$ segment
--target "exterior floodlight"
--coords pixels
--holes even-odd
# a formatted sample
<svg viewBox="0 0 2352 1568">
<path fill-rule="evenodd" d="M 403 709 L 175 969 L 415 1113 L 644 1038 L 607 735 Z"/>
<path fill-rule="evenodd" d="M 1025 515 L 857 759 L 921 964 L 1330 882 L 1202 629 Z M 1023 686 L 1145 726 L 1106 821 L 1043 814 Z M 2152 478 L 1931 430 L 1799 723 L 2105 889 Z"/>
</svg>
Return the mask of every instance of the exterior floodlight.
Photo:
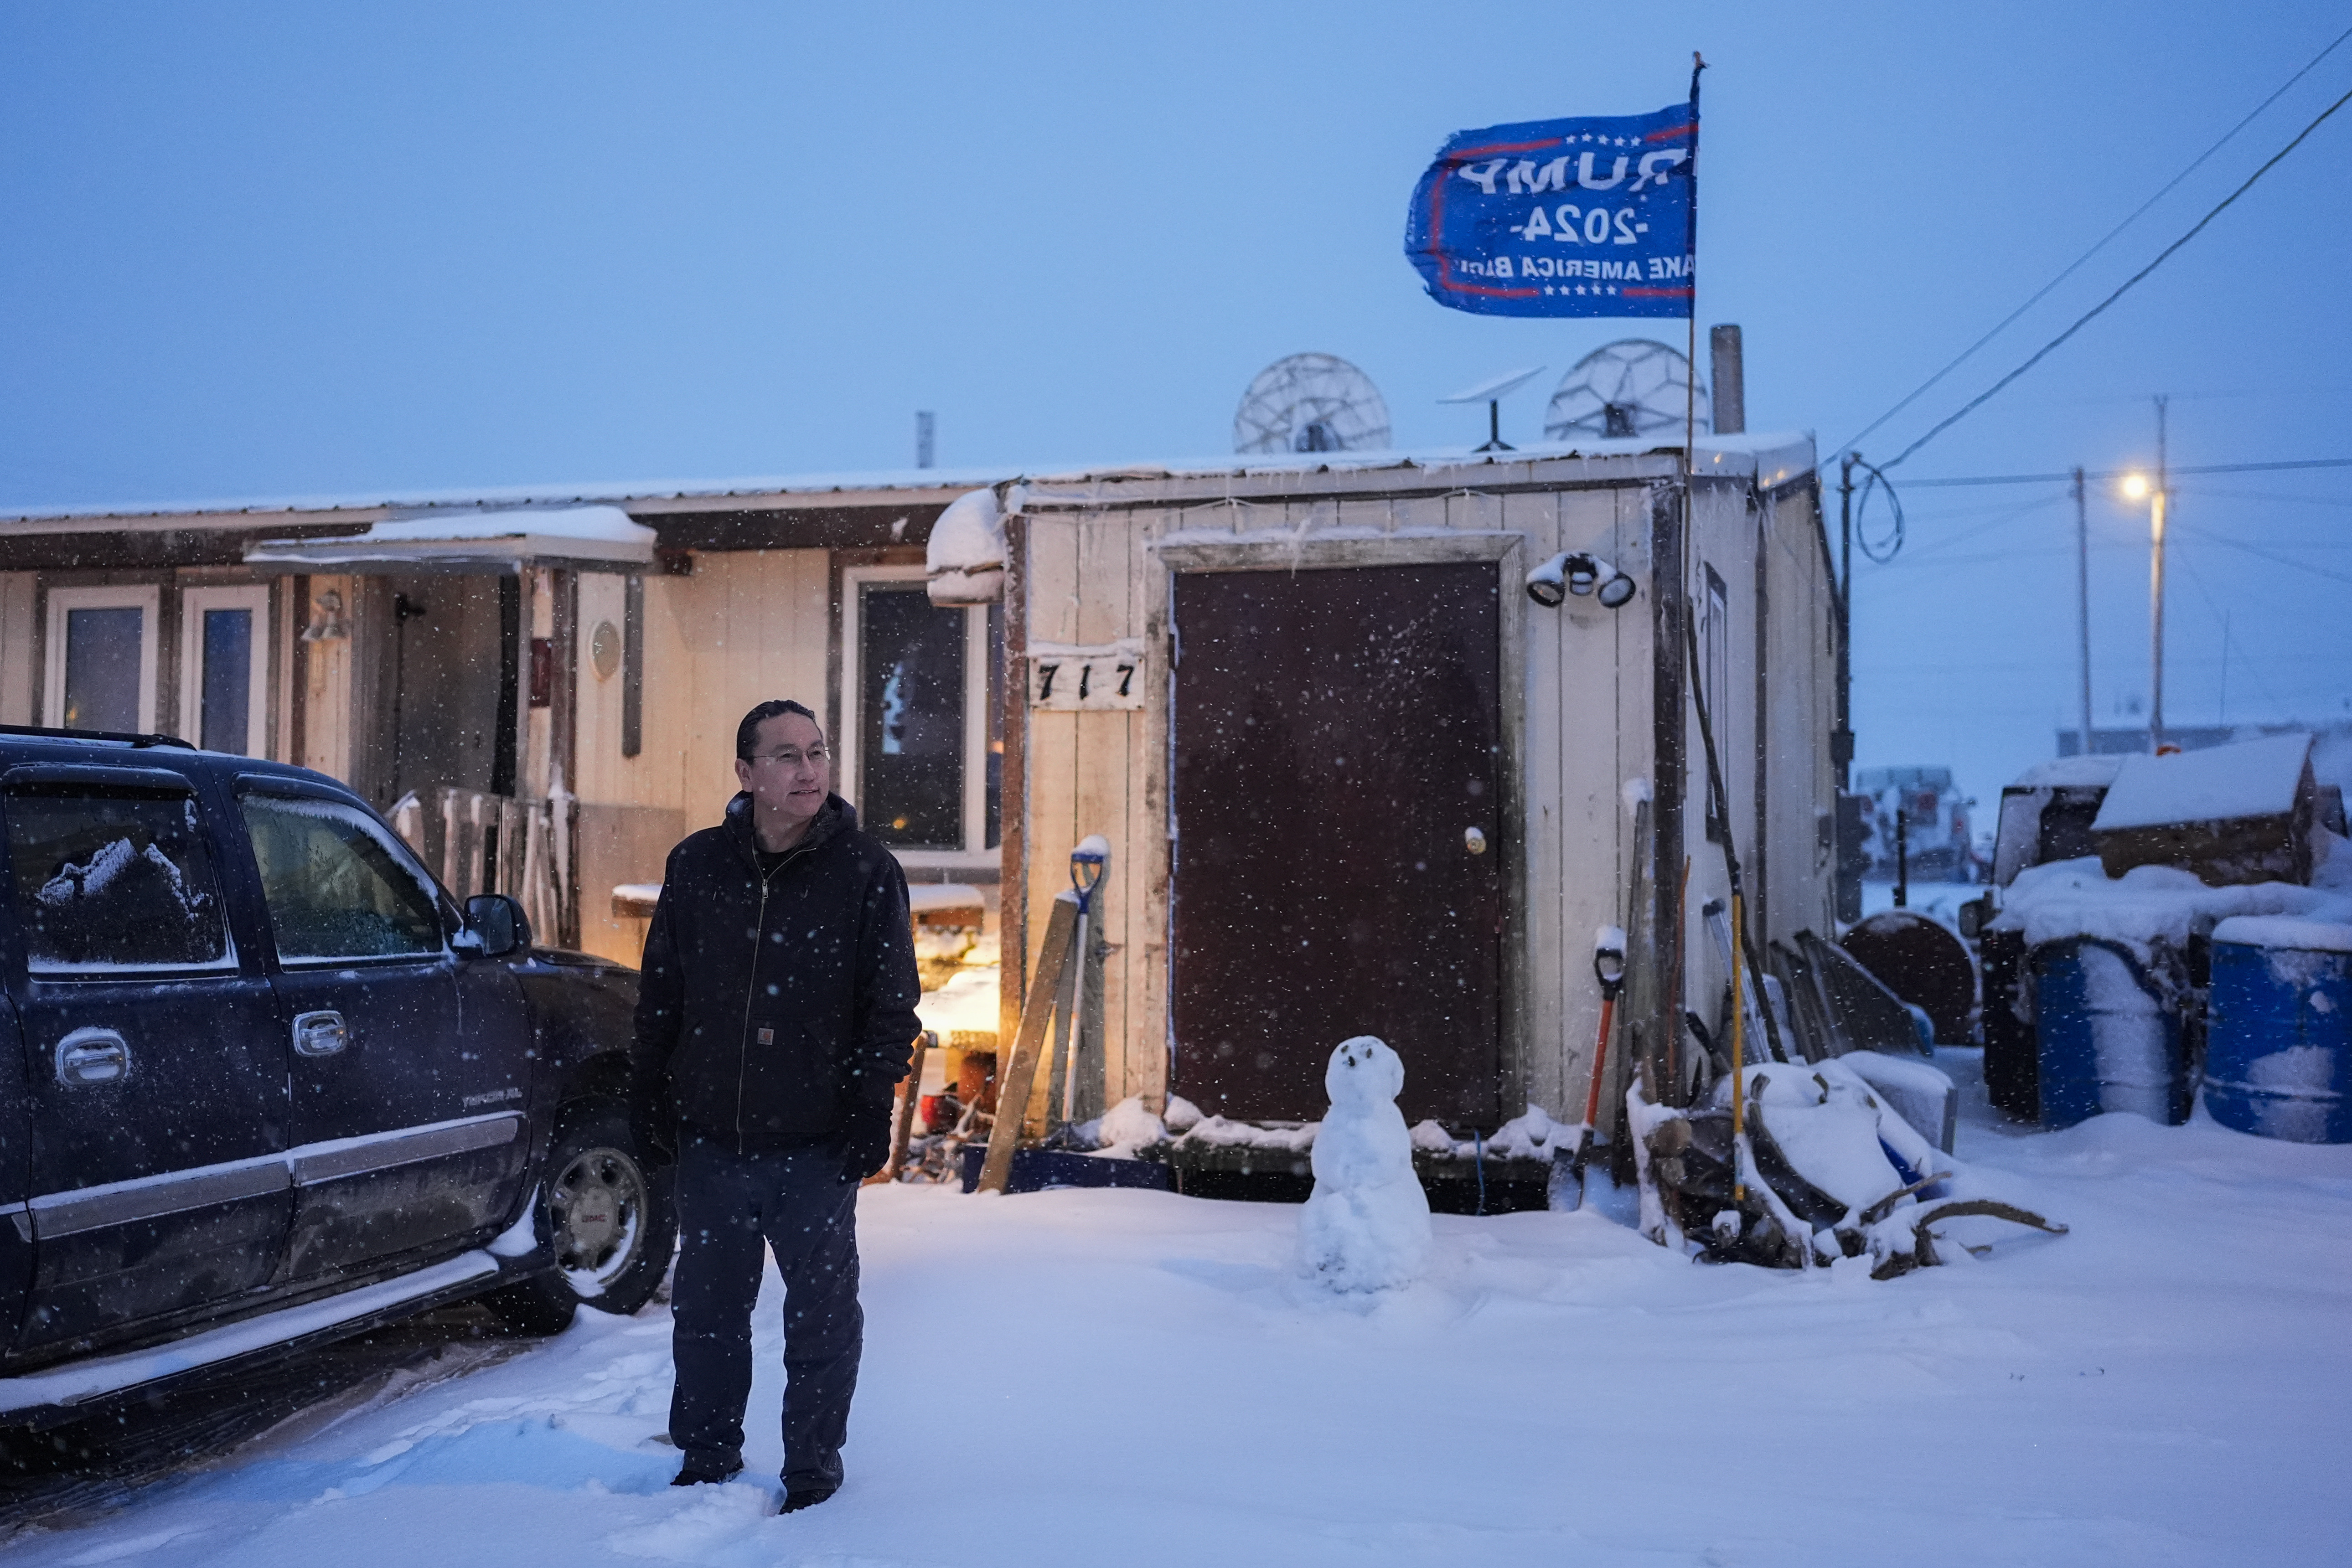
<svg viewBox="0 0 2352 1568">
<path fill-rule="evenodd" d="M 1580 597 L 1596 595 L 1601 604 L 1613 610 L 1631 601 L 1636 589 L 1633 580 L 1607 560 L 1586 552 L 1567 551 L 1548 559 L 1529 571 L 1525 582 L 1531 600 L 1547 607 L 1559 607 L 1570 594 Z"/>
<path fill-rule="evenodd" d="M 2136 472 L 2126 476 L 2122 483 L 2123 493 L 2129 498 L 2136 500 L 2145 498 L 2149 491 L 2149 484 L 2146 476 Z"/>
</svg>

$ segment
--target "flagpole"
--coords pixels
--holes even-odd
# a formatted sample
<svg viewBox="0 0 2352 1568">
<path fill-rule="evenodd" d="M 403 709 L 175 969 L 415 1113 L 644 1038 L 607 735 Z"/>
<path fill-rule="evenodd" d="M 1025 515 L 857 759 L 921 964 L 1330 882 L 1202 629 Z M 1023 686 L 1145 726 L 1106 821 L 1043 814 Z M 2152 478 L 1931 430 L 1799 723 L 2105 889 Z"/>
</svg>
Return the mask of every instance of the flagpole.
<svg viewBox="0 0 2352 1568">
<path fill-rule="evenodd" d="M 1691 114 L 1690 204 L 1687 234 L 1690 261 L 1691 297 L 1686 312 L 1685 437 L 1685 518 L 1689 517 L 1690 488 L 1695 471 L 1696 324 L 1696 168 L 1699 137 L 1700 76 L 1706 67 L 1702 55 L 1695 50 L 1689 99 Z"/>
<path fill-rule="evenodd" d="M 1690 541 L 1695 531 L 1696 270 L 1697 216 L 1696 167 L 1698 149 L 1700 75 L 1706 68 L 1702 56 L 1695 49 L 1690 94 L 1691 130 L 1690 202 L 1687 235 L 1690 289 L 1686 318 L 1685 479 L 1682 513 L 1682 543 L 1677 554 L 1685 579 L 1674 588 L 1682 604 L 1685 636 L 1690 636 L 1687 569 L 1691 557 Z M 1745 1199 L 1744 1173 L 1739 1147 L 1744 1131 L 1744 1063 L 1736 1053 L 1730 1064 L 1732 1082 L 1733 1141 L 1729 1155 L 1734 1202 Z M 1733 1008 L 1738 1009 L 1738 951 L 1745 931 L 1734 931 Z M 1675 1038 L 1678 1042 L 1685 999 L 1679 993 L 1672 998 Z M 1707 705 L 1720 695 L 1699 693 L 1703 723 Z M 1703 672 L 1693 666 L 1687 678 L 1695 682 L 1703 679 Z M 1678 926 L 1674 936 L 1678 954 L 1685 932 Z M 1683 796 L 1685 779 L 1675 779 L 1675 798 Z M 1733 904 L 1736 920 L 1740 913 L 1736 889 Z M 1676 991 L 1682 987 L 1677 965 Z M 1663 600 L 1665 584 L 1657 585 Z"/>
</svg>

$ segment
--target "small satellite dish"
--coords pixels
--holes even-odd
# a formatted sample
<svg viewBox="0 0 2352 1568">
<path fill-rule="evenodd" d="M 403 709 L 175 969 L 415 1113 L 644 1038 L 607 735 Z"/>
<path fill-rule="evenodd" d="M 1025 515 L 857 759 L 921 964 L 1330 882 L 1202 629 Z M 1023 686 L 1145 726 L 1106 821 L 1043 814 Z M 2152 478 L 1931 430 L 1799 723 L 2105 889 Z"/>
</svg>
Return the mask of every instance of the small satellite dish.
<svg viewBox="0 0 2352 1568">
<path fill-rule="evenodd" d="M 1696 383 L 1687 359 L 1667 345 L 1650 340 L 1625 340 L 1609 344 L 1584 358 L 1562 379 L 1547 409 L 1544 432 L 1549 442 L 1570 442 L 1580 437 L 1633 438 L 1682 431 L 1688 400 L 1697 432 L 1712 432 L 1707 389 Z"/>
<path fill-rule="evenodd" d="M 1540 372 L 1542 366 L 1537 366 L 1504 373 L 1464 391 L 1437 400 L 1441 403 L 1464 403 L 1497 401 L 1517 389 Z"/>
<path fill-rule="evenodd" d="M 1499 401 L 1539 373 L 1543 367 L 1537 366 L 1503 373 L 1459 392 L 1436 400 L 1442 403 L 1468 403 L 1485 402 L 1489 406 L 1489 442 L 1474 450 L 1481 452 L 1516 450 L 1499 439 Z"/>
<path fill-rule="evenodd" d="M 1236 413 L 1234 428 L 1234 451 L 1246 455 L 1386 450 L 1391 441 L 1390 417 L 1383 399 L 1368 376 L 1352 364 L 1333 355 L 1303 352 L 1278 361 L 1253 379 Z"/>
</svg>

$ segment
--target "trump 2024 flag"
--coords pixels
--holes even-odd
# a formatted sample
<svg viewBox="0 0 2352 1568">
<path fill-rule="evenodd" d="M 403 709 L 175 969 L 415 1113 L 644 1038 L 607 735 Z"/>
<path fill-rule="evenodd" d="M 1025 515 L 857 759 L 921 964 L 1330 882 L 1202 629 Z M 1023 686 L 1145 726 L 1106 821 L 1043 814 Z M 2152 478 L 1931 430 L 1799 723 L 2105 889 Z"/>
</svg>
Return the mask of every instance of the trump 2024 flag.
<svg viewBox="0 0 2352 1568">
<path fill-rule="evenodd" d="M 1504 316 L 1687 318 L 1693 309 L 1696 104 L 1685 103 L 1646 115 L 1522 122 L 1460 132 L 1450 138 L 1414 189 L 1405 248 L 1433 298 L 1455 309 Z"/>
</svg>

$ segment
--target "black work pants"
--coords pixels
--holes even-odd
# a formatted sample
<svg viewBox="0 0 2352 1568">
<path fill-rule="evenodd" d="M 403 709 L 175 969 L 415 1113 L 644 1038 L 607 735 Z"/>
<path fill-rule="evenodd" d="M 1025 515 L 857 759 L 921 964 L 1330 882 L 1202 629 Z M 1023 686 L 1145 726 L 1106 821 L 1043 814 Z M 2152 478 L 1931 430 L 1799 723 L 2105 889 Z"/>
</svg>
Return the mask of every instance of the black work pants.
<svg viewBox="0 0 2352 1568">
<path fill-rule="evenodd" d="M 687 1129 L 680 1153 L 677 1196 L 681 1248 L 673 1284 L 675 1385 L 669 1429 L 688 1463 L 722 1469 L 740 1463 L 744 1414 L 752 1379 L 752 1312 L 763 1272 L 763 1241 L 773 1253 L 784 1285 L 783 1482 L 789 1490 L 837 1489 L 843 1477 L 840 1458 L 863 1342 L 854 1217 L 858 1184 L 844 1178 L 839 1158 L 817 1146 L 772 1155 L 736 1155 Z"/>
</svg>

